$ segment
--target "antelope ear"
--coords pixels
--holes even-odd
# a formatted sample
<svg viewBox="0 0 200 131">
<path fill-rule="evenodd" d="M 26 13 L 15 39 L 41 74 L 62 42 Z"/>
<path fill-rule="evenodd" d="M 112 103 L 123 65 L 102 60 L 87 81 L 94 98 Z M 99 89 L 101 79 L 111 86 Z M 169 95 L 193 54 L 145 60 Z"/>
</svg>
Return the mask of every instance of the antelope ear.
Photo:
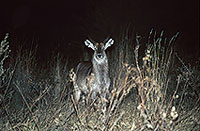
<svg viewBox="0 0 200 131">
<path fill-rule="evenodd" d="M 84 42 L 87 47 L 92 49 L 95 50 L 95 48 L 93 44 L 93 43 L 88 40 L 84 41 Z"/>
<path fill-rule="evenodd" d="M 105 50 L 113 44 L 114 44 L 114 41 L 111 37 L 106 43 L 104 48 Z"/>
</svg>

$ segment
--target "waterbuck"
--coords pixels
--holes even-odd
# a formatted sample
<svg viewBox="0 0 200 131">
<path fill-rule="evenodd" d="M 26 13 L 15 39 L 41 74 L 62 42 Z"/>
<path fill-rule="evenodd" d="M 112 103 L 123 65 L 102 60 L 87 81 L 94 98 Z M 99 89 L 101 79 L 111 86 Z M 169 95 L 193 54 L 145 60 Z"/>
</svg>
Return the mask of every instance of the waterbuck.
<svg viewBox="0 0 200 131">
<path fill-rule="evenodd" d="M 76 76 L 73 82 L 74 88 L 74 95 L 75 107 L 77 111 L 77 109 L 78 103 L 82 94 L 83 94 L 87 95 L 87 99 L 88 98 L 94 102 L 98 95 L 101 98 L 106 99 L 106 93 L 108 93 L 109 85 L 110 87 L 110 82 L 108 64 L 108 60 L 105 50 L 109 47 L 114 43 L 114 39 L 110 39 L 105 42 L 100 43 L 94 42 L 89 41 L 91 40 L 87 40 L 84 42 L 87 47 L 91 48 L 94 52 L 91 62 L 83 62 L 79 63 L 77 67 L 75 72 L 75 76 Z M 102 112 L 105 112 L 106 108 L 104 103 L 104 108 Z"/>
</svg>

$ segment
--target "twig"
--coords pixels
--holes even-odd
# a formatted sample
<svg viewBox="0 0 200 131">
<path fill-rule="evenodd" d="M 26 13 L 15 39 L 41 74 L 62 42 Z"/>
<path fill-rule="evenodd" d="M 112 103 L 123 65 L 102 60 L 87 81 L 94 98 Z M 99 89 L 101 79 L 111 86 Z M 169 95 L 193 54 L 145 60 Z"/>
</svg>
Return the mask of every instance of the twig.
<svg viewBox="0 0 200 131">
<path fill-rule="evenodd" d="M 32 112 L 30 107 L 23 94 L 19 86 L 15 83 L 13 84 L 16 86 L 20 93 L 22 97 L 30 112 L 33 118 L 33 120 L 36 125 L 36 127 L 38 130 L 39 131 L 39 124 L 38 126 L 37 122 L 34 117 L 33 112 Z M 17 83 L 18 83 L 18 82 L 17 81 Z"/>
<path fill-rule="evenodd" d="M 44 96 L 48 91 L 51 87 L 46 87 L 44 91 L 43 90 L 42 94 L 40 94 L 36 100 L 35 100 L 31 106 L 31 110 L 35 104 L 43 97 L 44 97 Z"/>
<path fill-rule="evenodd" d="M 112 130 L 117 123 L 122 117 L 124 115 L 125 111 L 122 111 L 120 115 L 115 121 L 112 126 L 109 130 Z"/>
</svg>

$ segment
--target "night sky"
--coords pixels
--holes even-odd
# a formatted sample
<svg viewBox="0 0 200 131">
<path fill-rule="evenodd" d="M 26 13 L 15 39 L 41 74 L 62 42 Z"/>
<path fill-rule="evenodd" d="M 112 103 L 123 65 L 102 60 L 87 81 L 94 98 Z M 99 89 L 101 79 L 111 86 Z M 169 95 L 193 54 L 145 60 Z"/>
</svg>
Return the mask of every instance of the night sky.
<svg viewBox="0 0 200 131">
<path fill-rule="evenodd" d="M 10 32 L 10 36 L 13 41 L 17 39 L 20 41 L 16 44 L 15 42 L 11 42 L 11 49 L 19 45 L 21 40 L 27 39 L 30 40 L 34 39 L 38 42 L 34 44 L 38 44 L 39 56 L 44 57 L 55 50 L 61 52 L 64 56 L 71 52 L 75 53 L 82 49 L 83 41 L 89 36 L 98 41 L 102 40 L 108 36 L 116 36 L 120 29 L 129 24 L 138 32 L 146 36 L 152 27 L 153 28 L 159 31 L 164 30 L 169 36 L 179 31 L 180 35 L 177 43 L 179 53 L 188 57 L 197 58 L 199 54 L 199 0 L 165 0 L 167 1 L 159 0 L 85 0 L 42 0 L 1 0 L 0 5 L 0 38 L 2 39 L 6 32 Z M 27 47 L 30 47 L 31 42 L 27 42 Z"/>
</svg>

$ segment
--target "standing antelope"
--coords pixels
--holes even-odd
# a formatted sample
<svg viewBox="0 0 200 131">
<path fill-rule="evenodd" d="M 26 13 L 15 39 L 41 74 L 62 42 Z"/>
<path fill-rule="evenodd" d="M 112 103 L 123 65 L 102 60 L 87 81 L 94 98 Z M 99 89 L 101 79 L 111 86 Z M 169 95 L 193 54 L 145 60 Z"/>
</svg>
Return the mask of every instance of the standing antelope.
<svg viewBox="0 0 200 131">
<path fill-rule="evenodd" d="M 95 100 L 98 94 L 99 94 L 101 98 L 105 98 L 105 96 L 108 91 L 110 84 L 109 72 L 108 65 L 108 60 L 105 50 L 109 47 L 114 43 L 114 40 L 113 39 L 109 39 L 106 43 L 92 43 L 91 41 L 87 40 L 84 42 L 86 46 L 94 50 L 93 59 L 92 57 L 92 62 L 82 62 L 78 64 L 75 74 L 76 74 L 76 77 L 73 84 L 74 84 L 74 88 L 75 90 L 74 95 L 75 99 L 75 103 L 78 107 L 78 103 L 80 99 L 81 94 L 83 93 L 89 96 L 91 100 Z"/>
</svg>

